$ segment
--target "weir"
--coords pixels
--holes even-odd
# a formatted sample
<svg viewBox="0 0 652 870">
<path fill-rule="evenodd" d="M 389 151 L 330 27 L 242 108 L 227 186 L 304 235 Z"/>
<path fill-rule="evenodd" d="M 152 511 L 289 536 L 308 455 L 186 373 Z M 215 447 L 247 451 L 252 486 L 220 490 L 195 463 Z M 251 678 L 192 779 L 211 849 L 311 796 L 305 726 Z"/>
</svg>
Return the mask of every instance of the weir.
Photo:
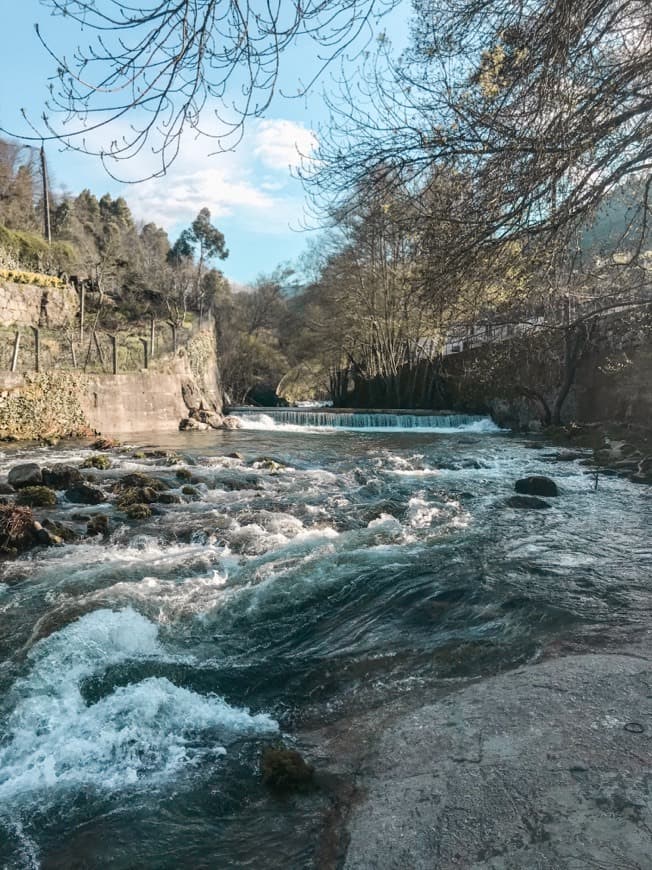
<svg viewBox="0 0 652 870">
<path fill-rule="evenodd" d="M 242 419 L 245 427 L 248 421 L 262 422 L 262 418 L 266 417 L 279 426 L 287 425 L 317 428 L 321 427 L 355 429 L 404 429 L 409 430 L 428 429 L 454 429 L 483 424 L 491 425 L 489 419 L 480 415 L 458 414 L 415 413 L 395 411 L 377 412 L 293 409 L 281 408 L 232 408 L 232 414 Z"/>
</svg>

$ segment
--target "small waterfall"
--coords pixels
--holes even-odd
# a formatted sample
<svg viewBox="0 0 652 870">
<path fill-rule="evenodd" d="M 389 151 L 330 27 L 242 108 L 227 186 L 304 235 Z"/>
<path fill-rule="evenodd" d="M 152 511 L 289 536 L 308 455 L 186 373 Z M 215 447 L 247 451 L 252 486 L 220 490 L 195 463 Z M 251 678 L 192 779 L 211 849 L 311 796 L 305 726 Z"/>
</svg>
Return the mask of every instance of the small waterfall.
<svg viewBox="0 0 652 870">
<path fill-rule="evenodd" d="M 379 412 L 372 413 L 293 409 L 283 409 L 269 408 L 260 409 L 238 408 L 231 411 L 242 420 L 244 428 L 308 427 L 313 428 L 334 428 L 364 430 L 434 430 L 439 431 L 456 430 L 498 431 L 489 418 L 477 415 L 459 414 L 422 414 Z"/>
</svg>

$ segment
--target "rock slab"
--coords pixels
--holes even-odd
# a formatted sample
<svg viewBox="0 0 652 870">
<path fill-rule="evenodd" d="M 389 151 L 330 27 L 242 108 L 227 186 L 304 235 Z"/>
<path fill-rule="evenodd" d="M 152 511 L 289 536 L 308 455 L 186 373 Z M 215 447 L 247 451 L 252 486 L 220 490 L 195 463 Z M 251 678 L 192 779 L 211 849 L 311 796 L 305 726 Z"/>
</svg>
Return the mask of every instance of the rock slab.
<svg viewBox="0 0 652 870">
<path fill-rule="evenodd" d="M 579 870 L 583 868 L 650 868 L 652 817 L 652 672 L 650 662 L 634 656 L 588 654 L 533 665 L 484 681 L 398 719 L 385 732 L 361 772 L 358 785 L 365 797 L 349 818 L 350 843 L 345 863 L 346 870 L 452 870 L 457 867 L 472 870 Z"/>
</svg>

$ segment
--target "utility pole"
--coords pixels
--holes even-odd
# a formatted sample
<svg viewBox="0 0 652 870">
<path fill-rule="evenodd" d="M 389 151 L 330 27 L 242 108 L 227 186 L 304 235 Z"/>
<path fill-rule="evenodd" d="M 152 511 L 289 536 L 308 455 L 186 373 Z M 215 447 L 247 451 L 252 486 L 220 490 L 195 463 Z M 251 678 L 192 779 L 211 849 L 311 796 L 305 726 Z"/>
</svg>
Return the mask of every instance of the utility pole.
<svg viewBox="0 0 652 870">
<path fill-rule="evenodd" d="M 41 170 L 43 189 L 44 228 L 44 235 L 49 245 L 51 242 L 50 204 L 49 201 L 49 188 L 48 184 L 46 160 L 43 144 L 40 149 Z"/>
</svg>

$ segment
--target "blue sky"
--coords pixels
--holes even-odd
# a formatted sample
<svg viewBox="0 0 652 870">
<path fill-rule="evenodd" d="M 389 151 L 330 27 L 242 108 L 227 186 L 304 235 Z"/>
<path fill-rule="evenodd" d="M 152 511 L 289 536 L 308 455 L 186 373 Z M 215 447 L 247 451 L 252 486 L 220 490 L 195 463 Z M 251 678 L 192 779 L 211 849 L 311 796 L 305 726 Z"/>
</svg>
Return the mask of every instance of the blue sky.
<svg viewBox="0 0 652 870">
<path fill-rule="evenodd" d="M 186 136 L 179 158 L 165 177 L 128 185 L 113 181 L 96 158 L 62 150 L 55 142 L 45 145 L 54 186 L 75 193 L 86 187 L 98 194 L 124 195 L 137 219 L 153 221 L 164 227 L 173 240 L 205 205 L 211 210 L 213 221 L 225 235 L 231 256 L 220 265 L 228 277 L 239 283 L 251 282 L 258 274 L 271 272 L 277 264 L 295 260 L 305 248 L 308 234 L 303 232 L 305 200 L 301 185 L 291 174 L 290 167 L 298 163 L 297 147 L 305 154 L 315 143 L 315 130 L 328 119 L 320 91 L 329 84 L 327 75 L 307 97 L 297 99 L 275 98 L 265 117 L 248 122 L 243 140 L 234 152 L 210 156 L 214 147 L 209 139 Z M 52 18 L 37 0 L 16 4 L 3 0 L 3 22 L 4 32 L 0 86 L 0 126 L 18 134 L 29 130 L 20 113 L 23 108 L 37 121 L 46 101 L 48 77 L 54 72 L 54 64 L 38 41 L 32 25 L 38 21 L 45 37 L 54 45 L 64 45 L 70 55 L 78 38 L 68 22 Z M 282 87 L 291 94 L 315 65 L 313 46 L 295 50 L 284 58 Z M 141 155 L 124 169 L 133 177 L 141 177 L 157 166 L 149 155 Z M 407 10 L 394 11 L 388 30 L 394 39 L 405 34 Z M 111 130 L 117 138 L 121 130 Z M 81 38 L 88 44 L 89 36 Z"/>
</svg>

